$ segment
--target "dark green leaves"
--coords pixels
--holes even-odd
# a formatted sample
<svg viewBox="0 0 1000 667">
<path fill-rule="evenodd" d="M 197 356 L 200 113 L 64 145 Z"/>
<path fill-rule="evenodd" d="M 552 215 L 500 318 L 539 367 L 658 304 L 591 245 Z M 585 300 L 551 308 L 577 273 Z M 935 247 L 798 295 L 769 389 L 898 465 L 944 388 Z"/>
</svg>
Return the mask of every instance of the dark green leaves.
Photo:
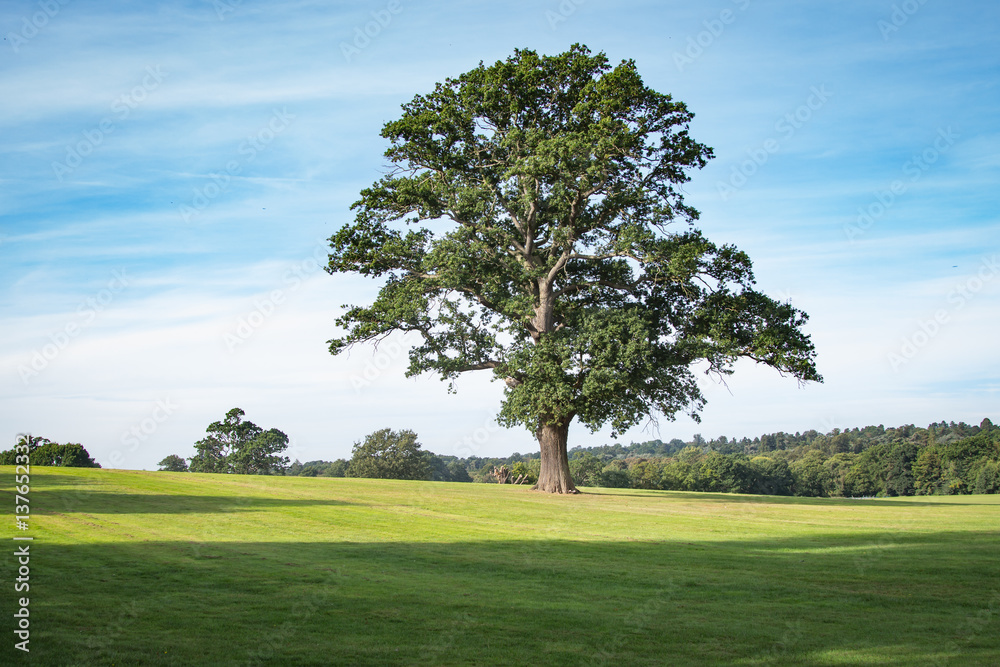
<svg viewBox="0 0 1000 667">
<path fill-rule="evenodd" d="M 210 424 L 207 430 L 207 436 L 195 444 L 197 454 L 191 459 L 190 472 L 244 474 L 266 474 L 280 472 L 289 466 L 289 458 L 278 455 L 288 446 L 288 437 L 278 429 L 264 430 L 253 423 L 242 419 L 245 414 L 241 408 L 232 408 L 226 415 L 224 420 Z"/>
<path fill-rule="evenodd" d="M 418 480 L 427 478 L 429 471 L 427 461 L 422 452 L 415 433 L 410 430 L 402 430 L 398 432 L 385 428 L 368 435 L 363 442 L 359 442 L 354 445 L 346 473 L 347 477 L 356 477 L 386 479 L 403 479 Z"/>
<path fill-rule="evenodd" d="M 605 56 L 578 45 L 552 58 L 526 49 L 490 66 L 480 66 L 403 105 L 403 115 L 383 128 L 394 171 L 361 193 L 355 220 L 331 237 L 330 273 L 353 272 L 385 280 L 372 305 L 348 308 L 338 321 L 345 334 L 329 342 L 334 355 L 354 343 L 377 340 L 396 331 L 418 331 L 424 342 L 411 350 L 409 373 L 435 372 L 449 380 L 468 370 L 490 369 L 508 386 L 501 420 L 534 428 L 578 417 L 594 430 L 607 422 L 620 432 L 655 412 L 671 417 L 680 410 L 696 416 L 704 402 L 690 367 L 700 361 L 716 373 L 728 373 L 738 358 L 750 358 L 805 380 L 818 380 L 811 341 L 801 330 L 806 314 L 754 291 L 750 258 L 731 246 L 716 246 L 690 226 L 699 213 L 684 202 L 679 187 L 712 156 L 711 149 L 692 140 L 687 131 L 692 115 L 684 104 L 646 87 L 631 60 L 613 67 Z"/>
</svg>

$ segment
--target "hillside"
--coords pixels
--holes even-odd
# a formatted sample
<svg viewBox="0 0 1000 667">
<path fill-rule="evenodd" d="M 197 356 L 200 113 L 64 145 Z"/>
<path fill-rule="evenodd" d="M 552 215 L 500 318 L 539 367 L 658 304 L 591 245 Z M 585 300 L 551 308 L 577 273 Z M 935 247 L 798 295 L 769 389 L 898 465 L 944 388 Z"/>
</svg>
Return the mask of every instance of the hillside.
<svg viewBox="0 0 1000 667">
<path fill-rule="evenodd" d="M 589 489 L 577 498 L 540 494 L 515 486 L 347 479 L 195 474 L 38 467 L 32 469 L 30 499 L 31 553 L 31 664 L 235 665 L 240 664 L 491 664 L 611 665 L 708 664 L 996 664 L 1000 658 L 996 628 L 1000 596 L 989 584 L 1000 580 L 997 523 L 1000 495 L 872 500 L 783 498 L 634 490 Z M 8 548 L 4 563 L 7 582 L 16 577 L 16 560 Z"/>
</svg>

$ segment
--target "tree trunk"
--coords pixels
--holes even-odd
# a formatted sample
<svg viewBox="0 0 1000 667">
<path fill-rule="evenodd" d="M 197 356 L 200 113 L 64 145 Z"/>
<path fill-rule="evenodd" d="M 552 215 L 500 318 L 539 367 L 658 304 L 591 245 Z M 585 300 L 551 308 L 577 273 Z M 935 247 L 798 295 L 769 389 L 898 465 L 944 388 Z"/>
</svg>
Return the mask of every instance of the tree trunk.
<svg viewBox="0 0 1000 667">
<path fill-rule="evenodd" d="M 543 424 L 536 432 L 541 452 L 541 461 L 539 479 L 532 489 L 552 493 L 563 493 L 572 494 L 579 493 L 573 482 L 568 465 L 567 444 L 568 428 L 570 419 L 561 424 Z"/>
</svg>

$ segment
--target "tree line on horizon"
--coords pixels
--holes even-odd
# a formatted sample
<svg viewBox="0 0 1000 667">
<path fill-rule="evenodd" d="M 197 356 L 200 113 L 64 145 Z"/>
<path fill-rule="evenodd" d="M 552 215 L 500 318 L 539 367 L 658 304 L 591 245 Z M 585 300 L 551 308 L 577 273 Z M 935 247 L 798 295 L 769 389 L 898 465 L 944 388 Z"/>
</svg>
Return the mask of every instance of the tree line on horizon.
<svg viewBox="0 0 1000 667">
<path fill-rule="evenodd" d="M 577 486 L 831 497 L 871 497 L 1000 492 L 1000 429 L 987 418 L 978 425 L 940 421 L 922 428 L 911 425 L 889 428 L 879 425 L 820 433 L 815 430 L 792 434 L 781 432 L 739 439 L 722 436 L 708 441 L 696 433 L 690 441 L 676 439 L 570 449 L 569 466 Z M 327 477 L 349 477 L 464 482 L 497 483 L 496 469 L 509 472 L 499 478 L 533 484 L 540 471 L 540 453 L 515 453 L 507 457 L 460 457 L 436 454 L 422 448 L 414 431 L 381 429 L 354 444 L 350 460 L 291 462 L 283 454 L 289 438 L 278 429 L 264 429 L 243 419 L 244 411 L 235 407 L 220 421 L 209 425 L 206 437 L 195 443 L 195 455 L 187 459 L 171 454 L 158 464 L 163 471 Z M 101 467 L 79 443 L 58 444 L 38 436 L 20 435 L 17 447 L 0 453 L 0 465 L 23 463 L 26 450 L 30 466 Z"/>
<path fill-rule="evenodd" d="M 689 442 L 677 439 L 570 449 L 569 465 L 575 483 L 580 486 L 829 497 L 867 497 L 1000 492 L 1000 430 L 987 417 L 978 426 L 944 421 L 921 428 L 910 425 L 886 428 L 882 425 L 842 430 L 836 427 L 826 434 L 813 430 L 792 434 L 780 432 L 733 440 L 723 436 L 707 441 L 698 433 Z M 507 457 L 461 457 L 441 455 L 422 449 L 413 430 L 380 429 L 354 445 L 351 458 L 288 463 L 287 456 L 255 472 L 262 474 L 323 477 L 357 477 L 462 482 L 497 483 L 496 469 L 508 471 L 504 478 L 531 484 L 539 477 L 540 453 L 515 453 Z M 190 467 L 178 455 L 161 460 L 162 469 L 223 473 L 225 466 L 205 467 L 201 440 L 199 454 L 192 458 Z"/>
<path fill-rule="evenodd" d="M 832 431 L 824 434 L 814 430 L 792 434 L 778 432 L 752 438 L 706 440 L 697 434 L 688 442 L 678 439 L 571 449 L 569 464 L 575 483 L 580 486 L 830 497 L 867 497 L 1000 492 L 1000 429 L 985 418 L 978 426 L 944 421 L 921 428 L 909 425 L 886 429 L 883 425 Z M 281 474 L 301 476 L 373 477 L 495 483 L 494 468 L 507 466 L 512 478 L 531 483 L 538 477 L 540 453 L 516 454 L 506 457 L 454 457 L 421 450 L 415 446 L 423 465 L 415 463 L 404 476 L 395 476 L 389 468 L 362 470 L 354 460 L 294 462 Z M 379 438 L 392 440 L 396 434 L 384 428 Z M 407 430 L 409 442 L 416 442 L 416 435 Z"/>
</svg>

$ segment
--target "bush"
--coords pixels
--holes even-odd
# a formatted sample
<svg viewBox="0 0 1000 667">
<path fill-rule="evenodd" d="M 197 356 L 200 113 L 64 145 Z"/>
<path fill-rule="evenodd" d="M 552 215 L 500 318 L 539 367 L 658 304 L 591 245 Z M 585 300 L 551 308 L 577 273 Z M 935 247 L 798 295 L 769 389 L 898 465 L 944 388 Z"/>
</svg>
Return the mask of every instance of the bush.
<svg viewBox="0 0 1000 667">
<path fill-rule="evenodd" d="M 513 481 L 523 477 L 521 484 L 533 484 L 537 483 L 540 469 L 540 459 L 533 459 L 528 462 L 520 461 L 515 462 L 511 467 L 512 475 L 511 475 Z M 468 481 L 472 481 L 466 471 L 465 475 Z M 574 472 L 574 479 L 577 477 Z M 465 480 L 455 480 L 458 481 L 467 481 Z"/>
<path fill-rule="evenodd" d="M 156 465 L 160 466 L 160 471 L 183 472 L 188 472 L 188 465 L 184 458 L 177 455 L 168 455 Z"/>
</svg>

